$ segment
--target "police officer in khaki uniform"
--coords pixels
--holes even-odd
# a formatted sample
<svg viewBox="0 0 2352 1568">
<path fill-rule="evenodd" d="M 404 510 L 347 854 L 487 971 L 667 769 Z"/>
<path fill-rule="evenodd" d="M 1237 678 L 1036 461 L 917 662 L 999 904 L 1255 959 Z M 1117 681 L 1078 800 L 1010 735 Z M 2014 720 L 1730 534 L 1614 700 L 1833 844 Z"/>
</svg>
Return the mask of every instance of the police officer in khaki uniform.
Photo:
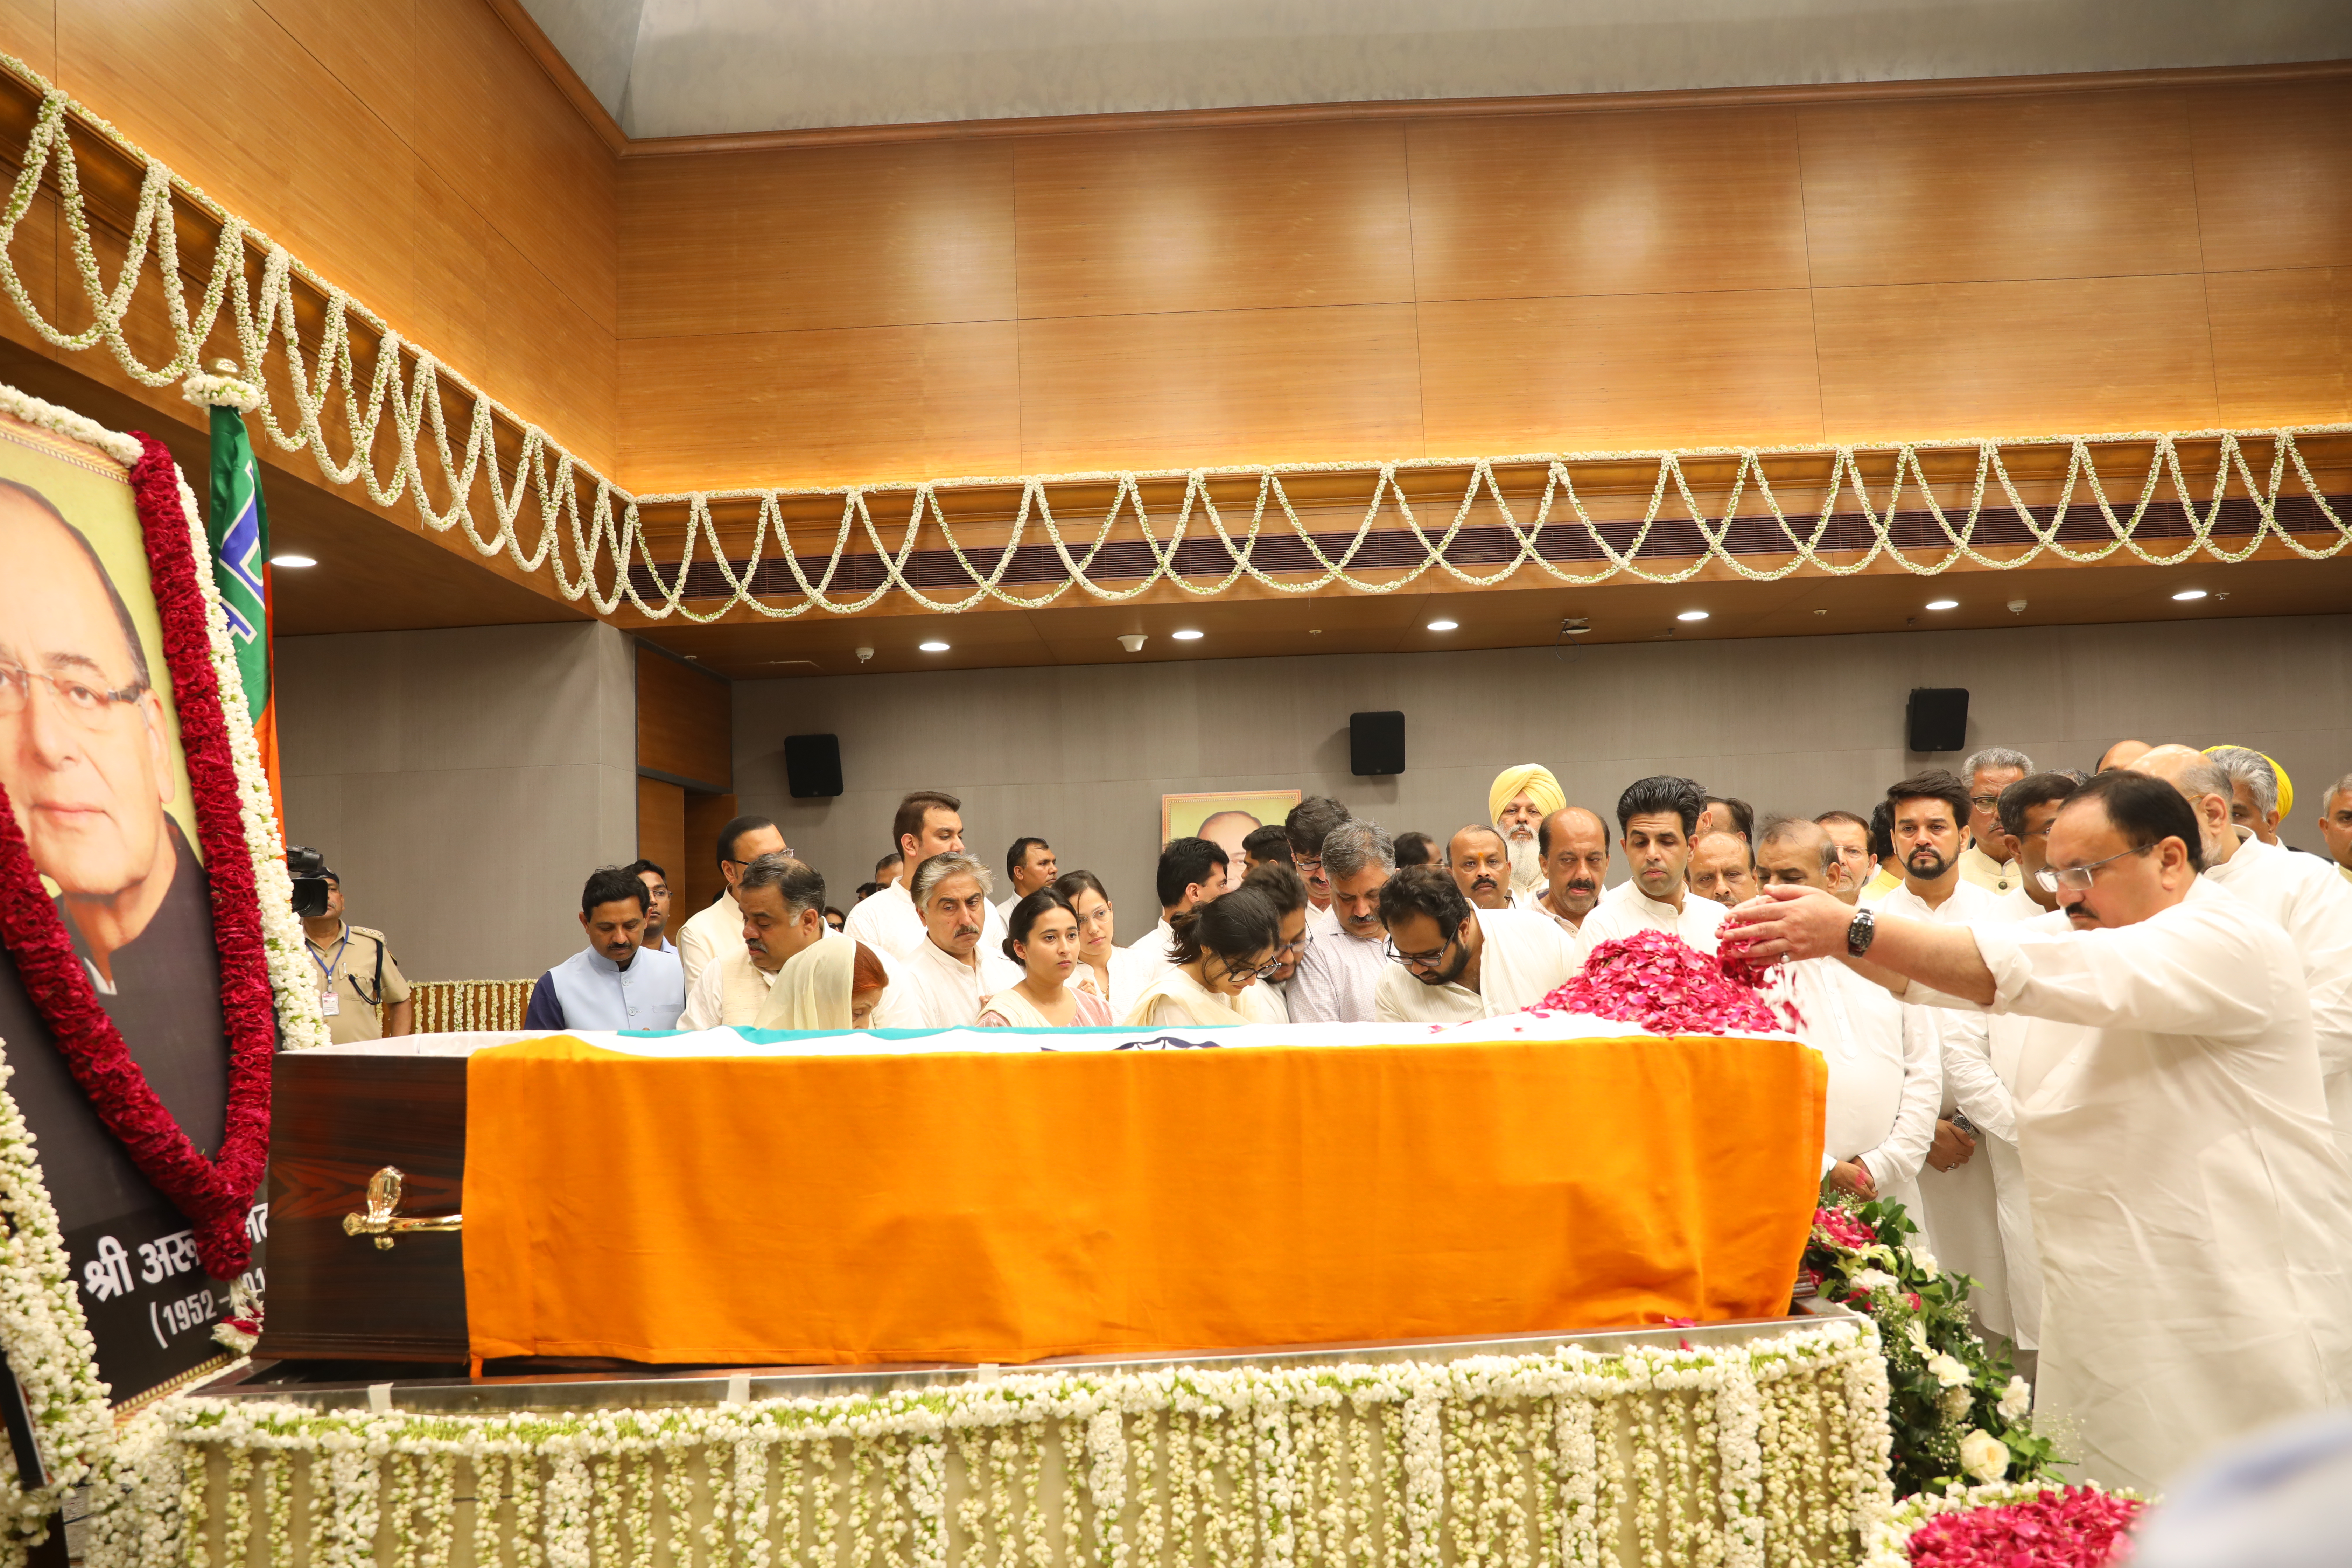
<svg viewBox="0 0 2352 1568">
<path fill-rule="evenodd" d="M 414 1027 L 410 988 L 380 931 L 346 924 L 339 875 L 325 868 L 329 901 L 324 915 L 303 919 L 307 951 L 314 970 L 331 1042 L 341 1044 L 408 1035 Z"/>
</svg>

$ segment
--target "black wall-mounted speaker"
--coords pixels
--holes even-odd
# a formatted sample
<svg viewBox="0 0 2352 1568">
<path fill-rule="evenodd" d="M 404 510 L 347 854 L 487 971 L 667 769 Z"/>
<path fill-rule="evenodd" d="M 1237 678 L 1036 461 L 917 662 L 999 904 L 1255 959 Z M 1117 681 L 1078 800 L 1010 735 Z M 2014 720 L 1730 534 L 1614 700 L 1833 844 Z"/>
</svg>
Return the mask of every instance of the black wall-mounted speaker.
<svg viewBox="0 0 2352 1568">
<path fill-rule="evenodd" d="M 1912 753 L 1958 752 L 1965 748 L 1969 696 L 1967 689 L 1911 689 L 1906 710 L 1907 747 Z"/>
<path fill-rule="evenodd" d="M 843 779 L 837 734 L 828 733 L 787 736 L 782 745 L 790 795 L 796 799 L 836 797 L 843 794 Z"/>
<path fill-rule="evenodd" d="M 1360 776 L 1394 775 L 1405 771 L 1405 715 L 1400 710 L 1356 712 L 1350 715 L 1350 773 Z"/>
</svg>

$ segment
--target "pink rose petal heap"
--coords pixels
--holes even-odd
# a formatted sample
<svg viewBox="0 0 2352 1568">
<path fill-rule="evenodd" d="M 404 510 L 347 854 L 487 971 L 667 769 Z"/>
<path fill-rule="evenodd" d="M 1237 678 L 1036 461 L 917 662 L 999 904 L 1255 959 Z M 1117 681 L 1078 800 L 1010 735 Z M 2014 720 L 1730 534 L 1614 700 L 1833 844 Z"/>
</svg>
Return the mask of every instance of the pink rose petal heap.
<svg viewBox="0 0 2352 1568">
<path fill-rule="evenodd" d="M 1870 1227 L 1846 1210 L 1834 1206 L 1822 1206 L 1816 1210 L 1814 1230 L 1816 1237 L 1848 1251 L 1857 1252 L 1877 1243 L 1879 1238 Z"/>
<path fill-rule="evenodd" d="M 2126 1533 L 2144 1507 L 2141 1501 L 2086 1488 L 2063 1488 L 2032 1500 L 1937 1515 L 1909 1536 L 1906 1547 L 1915 1568 L 2099 1568 L 2121 1561 L 2130 1547 Z"/>
<path fill-rule="evenodd" d="M 1536 1015 L 1577 1014 L 1634 1023 L 1660 1035 L 1716 1035 L 1729 1032 L 1787 1032 L 1791 1026 L 1759 991 L 1744 965 L 1722 964 L 1666 932 L 1644 931 L 1597 945 L 1587 960 L 1583 971 L 1528 1010 Z"/>
</svg>

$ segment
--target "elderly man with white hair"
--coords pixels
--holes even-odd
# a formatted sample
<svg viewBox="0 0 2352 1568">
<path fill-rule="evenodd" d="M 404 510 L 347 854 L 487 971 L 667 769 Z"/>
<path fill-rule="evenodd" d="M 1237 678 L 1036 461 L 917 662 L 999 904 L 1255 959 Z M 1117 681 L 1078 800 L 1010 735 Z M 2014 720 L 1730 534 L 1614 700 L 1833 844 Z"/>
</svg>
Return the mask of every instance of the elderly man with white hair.
<svg viewBox="0 0 2352 1568">
<path fill-rule="evenodd" d="M 2031 758 L 2021 752 L 2002 747 L 1985 747 L 1968 756 L 1960 772 L 1969 801 L 1969 844 L 1958 856 L 1958 868 L 1962 879 L 2001 897 L 2021 887 L 2022 874 L 2000 822 L 1998 804 L 2002 790 L 2036 771 Z"/>
<path fill-rule="evenodd" d="M 1493 827 L 1503 836 L 1511 868 L 1510 902 L 1516 907 L 1533 908 L 1549 890 L 1538 840 L 1539 826 L 1546 817 L 1566 806 L 1565 793 L 1553 773 L 1539 764 L 1522 763 L 1503 770 L 1489 788 L 1489 816 Z"/>
<path fill-rule="evenodd" d="M 2277 826 L 2293 807 L 2293 783 L 2272 757 L 2253 749 L 2229 743 L 2205 748 L 2205 753 L 2220 764 L 2231 780 L 2232 822 L 2249 829 L 2265 844 L 2278 845 Z"/>
<path fill-rule="evenodd" d="M 2326 1096 L 2338 1143 L 2352 1156 L 2352 887 L 2330 872 L 2327 861 L 2261 840 L 2248 827 L 2231 823 L 2232 779 L 2219 759 L 2174 743 L 2155 748 L 2130 765 L 2132 770 L 2163 779 L 2179 791 L 2200 820 L 2206 878 L 2230 890 L 2280 927 L 2293 942 L 2304 965 Z"/>
<path fill-rule="evenodd" d="M 985 999 L 1021 984 L 1024 973 L 1000 954 L 984 952 L 982 940 L 988 927 L 991 873 L 971 856 L 948 851 L 926 858 L 915 872 L 909 896 L 923 923 L 924 940 L 889 963 L 890 982 L 877 1026 L 886 1027 L 943 1028 L 977 1026 Z"/>
</svg>

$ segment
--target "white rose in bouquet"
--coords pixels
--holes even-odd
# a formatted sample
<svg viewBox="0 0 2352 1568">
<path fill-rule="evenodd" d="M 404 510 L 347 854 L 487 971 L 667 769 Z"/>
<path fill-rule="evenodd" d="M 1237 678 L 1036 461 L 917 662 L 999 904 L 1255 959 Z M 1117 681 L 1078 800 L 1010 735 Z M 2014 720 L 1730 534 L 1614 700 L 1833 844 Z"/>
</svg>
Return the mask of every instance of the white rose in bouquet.
<svg viewBox="0 0 2352 1568">
<path fill-rule="evenodd" d="M 1980 1483 L 1989 1484 L 2000 1481 L 2005 1477 L 2011 1459 L 2010 1452 L 2005 1444 L 1981 1429 L 1971 1429 L 1960 1440 L 1959 1452 L 1962 1469 Z"/>
<path fill-rule="evenodd" d="M 1927 1367 L 1945 1388 L 1950 1388 L 1964 1384 L 1970 1381 L 1969 1371 L 1964 1363 L 1947 1352 L 1937 1352 L 1927 1359 Z"/>
<path fill-rule="evenodd" d="M 1866 1290 L 1875 1295 L 1882 1291 L 1893 1295 L 1900 1293 L 1901 1286 L 1898 1278 L 1881 1269 L 1874 1268 L 1859 1270 L 1849 1277 L 1850 1287 L 1856 1290 Z"/>
<path fill-rule="evenodd" d="M 2022 1376 L 2013 1374 L 1996 1406 L 1999 1415 L 2005 1420 L 2014 1422 L 2030 1413 L 2032 1402 L 2032 1388 Z"/>
</svg>

